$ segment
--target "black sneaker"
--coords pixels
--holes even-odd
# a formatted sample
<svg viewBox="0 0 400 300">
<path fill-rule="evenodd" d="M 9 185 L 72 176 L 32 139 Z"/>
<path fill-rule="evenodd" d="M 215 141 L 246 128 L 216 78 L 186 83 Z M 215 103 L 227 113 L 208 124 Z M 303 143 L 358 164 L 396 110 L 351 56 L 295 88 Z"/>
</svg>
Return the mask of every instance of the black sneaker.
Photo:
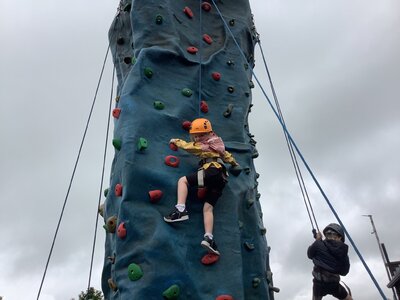
<svg viewBox="0 0 400 300">
<path fill-rule="evenodd" d="M 201 246 L 206 249 L 207 249 L 209 253 L 214 253 L 212 254 L 220 255 L 220 253 L 217 248 L 217 246 L 214 240 L 209 238 L 210 237 L 206 236 L 201 243 Z"/>
<path fill-rule="evenodd" d="M 169 214 L 169 215 L 164 217 L 164 219 L 165 221 L 170 223 L 173 222 L 177 222 L 187 220 L 189 219 L 189 217 L 188 213 L 186 209 L 182 212 L 175 208 L 176 209 Z"/>
</svg>

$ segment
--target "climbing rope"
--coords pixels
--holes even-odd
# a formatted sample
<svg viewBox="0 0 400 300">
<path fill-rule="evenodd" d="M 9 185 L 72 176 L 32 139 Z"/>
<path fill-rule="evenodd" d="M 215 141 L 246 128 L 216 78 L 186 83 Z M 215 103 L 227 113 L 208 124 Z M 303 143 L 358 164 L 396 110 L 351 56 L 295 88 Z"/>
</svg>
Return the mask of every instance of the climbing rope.
<svg viewBox="0 0 400 300">
<path fill-rule="evenodd" d="M 250 66 L 251 71 L 267 101 L 282 127 L 286 134 L 290 142 L 296 151 L 312 178 L 338 222 L 343 229 L 350 242 L 365 268 L 370 277 L 383 299 L 388 300 L 387 299 L 382 290 L 365 261 L 362 255 L 358 249 L 343 223 L 331 203 L 314 174 L 301 152 L 294 141 L 287 128 L 266 93 L 258 78 L 254 72 L 253 68 Z M 241 55 L 245 61 L 247 61 L 246 57 L 243 51 L 237 41 L 235 37 L 230 29 L 221 12 L 215 2 L 215 0 L 211 0 L 223 22 L 226 29 L 231 36 Z"/>
<path fill-rule="evenodd" d="M 37 300 L 39 299 L 45 278 L 54 247 L 55 243 L 58 233 L 65 209 L 71 188 L 81 153 L 86 136 L 88 128 L 91 118 L 94 107 L 96 101 L 99 88 L 102 78 L 110 47 L 108 46 L 101 71 L 99 79 L 97 85 L 94 97 L 88 117 L 83 135 L 75 163 L 69 184 L 60 215 L 49 253 L 44 271 L 38 292 L 37 296 Z"/>
<path fill-rule="evenodd" d="M 202 1 L 199 1 L 199 77 L 198 96 L 198 117 L 200 117 L 201 108 L 202 94 L 202 49 L 203 51 L 202 42 Z"/>
<path fill-rule="evenodd" d="M 286 142 L 291 158 L 295 171 L 297 179 L 302 195 L 304 202 L 312 228 L 312 231 L 315 237 L 317 231 L 320 231 L 318 225 L 312 205 L 310 200 L 304 180 L 298 162 L 296 154 L 285 130 L 283 130 Z M 286 125 L 275 90 L 269 70 L 265 57 L 263 49 L 261 45 L 261 42 L 258 38 L 257 42 L 259 46 L 263 61 L 267 74 L 270 84 L 271 89 L 274 99 L 276 107 L 283 124 Z"/>
<path fill-rule="evenodd" d="M 108 140 L 110 126 L 111 112 L 113 96 L 115 76 L 115 66 L 113 69 L 111 88 L 110 99 L 108 114 L 107 127 L 106 132 L 104 150 L 102 168 L 101 178 L 100 185 L 97 207 L 99 209 L 101 201 L 104 178 L 106 159 L 107 156 Z M 97 230 L 99 217 L 99 213 L 97 210 L 96 215 L 96 219 L 95 223 L 93 243 L 91 255 L 91 260 L 90 265 L 89 276 L 87 288 L 88 293 L 91 285 L 91 278 L 93 266 L 94 255 L 96 243 L 97 235 Z"/>
</svg>

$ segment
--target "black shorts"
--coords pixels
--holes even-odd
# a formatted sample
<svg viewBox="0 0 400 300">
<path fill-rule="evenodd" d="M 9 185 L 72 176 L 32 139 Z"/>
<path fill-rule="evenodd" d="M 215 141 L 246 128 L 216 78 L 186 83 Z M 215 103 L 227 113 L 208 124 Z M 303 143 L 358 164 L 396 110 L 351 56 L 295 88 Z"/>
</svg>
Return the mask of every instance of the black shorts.
<svg viewBox="0 0 400 300">
<path fill-rule="evenodd" d="M 348 294 L 345 288 L 338 282 L 322 282 L 315 279 L 313 281 L 313 294 L 315 298 L 316 299 L 320 299 L 324 296 L 328 295 L 329 294 L 337 298 L 338 299 L 344 299 L 346 298 Z"/>
<path fill-rule="evenodd" d="M 208 203 L 214 207 L 218 199 L 221 195 L 227 181 L 224 172 L 223 168 L 216 168 L 211 166 L 204 171 L 204 186 L 206 189 L 205 203 L 206 201 Z M 196 172 L 186 176 L 188 183 L 189 187 L 198 187 L 198 172 Z"/>
</svg>

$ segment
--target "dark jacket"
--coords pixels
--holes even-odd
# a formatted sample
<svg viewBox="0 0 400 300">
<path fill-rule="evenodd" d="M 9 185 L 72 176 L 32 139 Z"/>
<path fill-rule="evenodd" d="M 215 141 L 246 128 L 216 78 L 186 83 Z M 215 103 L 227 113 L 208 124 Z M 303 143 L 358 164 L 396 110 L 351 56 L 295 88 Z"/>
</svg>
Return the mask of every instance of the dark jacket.
<svg viewBox="0 0 400 300">
<path fill-rule="evenodd" d="M 344 276 L 349 272 L 350 266 L 348 254 L 348 246 L 344 243 L 340 241 L 332 240 L 324 239 L 326 240 L 317 240 L 309 247 L 307 252 L 308 258 L 312 259 L 315 266 L 323 269 L 327 271 L 332 273 L 337 274 Z"/>
</svg>

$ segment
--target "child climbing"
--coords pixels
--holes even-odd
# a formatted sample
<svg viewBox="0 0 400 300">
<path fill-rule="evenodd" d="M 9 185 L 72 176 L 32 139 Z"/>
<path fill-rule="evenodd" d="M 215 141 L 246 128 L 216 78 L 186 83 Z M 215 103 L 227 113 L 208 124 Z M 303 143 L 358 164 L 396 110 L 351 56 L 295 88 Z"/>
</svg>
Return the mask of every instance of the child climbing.
<svg viewBox="0 0 400 300">
<path fill-rule="evenodd" d="M 183 176 L 178 180 L 177 193 L 177 203 L 174 210 L 167 216 L 163 217 L 166 222 L 174 222 L 183 221 L 189 219 L 189 215 L 186 209 L 186 201 L 188 193 L 188 187 L 192 187 L 203 188 L 205 192 L 203 211 L 204 227 L 205 231 L 204 238 L 201 245 L 211 253 L 220 255 L 213 237 L 213 226 L 214 222 L 213 209 L 221 195 L 227 181 L 227 173 L 224 164 L 225 162 L 237 167 L 239 166 L 233 156 L 226 150 L 222 139 L 213 132 L 211 124 L 209 120 L 202 118 L 194 120 L 191 124 L 190 133 L 192 142 L 186 142 L 180 139 L 171 139 L 170 143 L 200 158 L 199 167 L 198 171 L 187 176 Z"/>
<path fill-rule="evenodd" d="M 322 231 L 325 236 L 325 240 L 322 240 L 322 235 L 319 231 L 315 237 L 316 241 L 309 247 L 307 252 L 308 258 L 313 260 L 314 266 L 312 274 L 313 274 L 313 300 L 321 300 L 325 295 L 329 294 L 338 299 L 345 300 L 353 300 L 352 296 L 346 290 L 340 283 L 340 275 L 344 276 L 349 272 L 350 266 L 348 254 L 348 245 L 344 244 L 345 239 L 344 232 L 340 225 L 333 223 L 331 223 Z"/>
</svg>

